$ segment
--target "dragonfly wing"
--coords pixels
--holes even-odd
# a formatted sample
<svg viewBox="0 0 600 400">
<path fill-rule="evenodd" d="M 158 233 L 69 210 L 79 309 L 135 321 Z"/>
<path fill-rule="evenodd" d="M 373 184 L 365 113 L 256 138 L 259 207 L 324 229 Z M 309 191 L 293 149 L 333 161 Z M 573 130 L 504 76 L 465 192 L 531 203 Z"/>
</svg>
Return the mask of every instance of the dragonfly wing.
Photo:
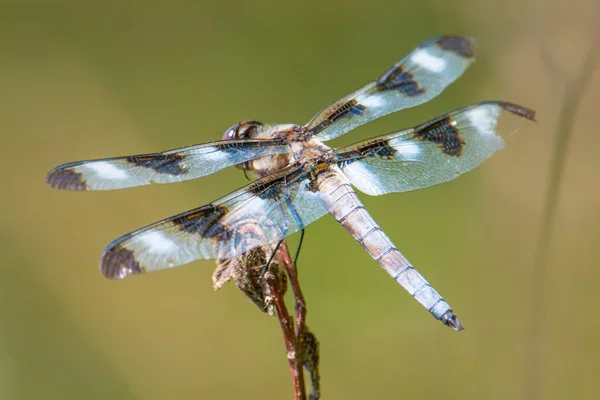
<svg viewBox="0 0 600 400">
<path fill-rule="evenodd" d="M 423 43 L 404 58 L 386 71 L 375 81 L 348 95 L 319 112 L 306 126 L 309 132 L 316 135 L 322 140 L 329 140 L 340 136 L 359 126 L 391 113 L 427 102 L 440 94 L 444 89 L 458 78 L 474 60 L 474 40 L 458 36 L 443 36 Z"/>
<path fill-rule="evenodd" d="M 420 189 L 452 180 L 476 167 L 504 146 L 502 136 L 515 131 L 498 124 L 514 116 L 534 120 L 535 111 L 508 102 L 484 102 L 463 108 L 439 117 L 414 128 L 362 142 L 337 150 L 337 161 L 339 166 L 354 186 L 368 195 L 379 195 L 394 192 L 403 192 Z"/>
<path fill-rule="evenodd" d="M 100 266 L 101 270 L 106 277 L 114 279 L 124 278 L 128 275 L 174 267 L 200 259 L 228 259 L 260 246 L 275 243 L 289 235 L 298 231 L 326 214 L 327 210 L 322 201 L 320 193 L 313 188 L 311 174 L 303 165 L 295 164 L 255 182 L 205 206 L 168 218 L 123 236 L 109 244 L 103 254 Z"/>
<path fill-rule="evenodd" d="M 252 139 L 254 140 L 226 140 L 192 146 L 156 153 L 73 162 L 61 165 L 51 170 L 47 176 L 47 184 L 56 189 L 80 191 L 121 189 L 157 183 L 170 183 L 188 180 L 211 174 L 227 167 L 243 163 L 260 157 L 288 152 L 290 147 L 280 141 Z"/>
</svg>

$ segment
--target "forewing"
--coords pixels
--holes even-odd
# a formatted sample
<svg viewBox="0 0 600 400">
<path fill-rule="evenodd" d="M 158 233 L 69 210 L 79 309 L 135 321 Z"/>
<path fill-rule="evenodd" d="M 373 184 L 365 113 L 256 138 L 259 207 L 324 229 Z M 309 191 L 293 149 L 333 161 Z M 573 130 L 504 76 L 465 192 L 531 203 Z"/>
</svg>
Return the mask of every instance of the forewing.
<svg viewBox="0 0 600 400">
<path fill-rule="evenodd" d="M 474 60 L 474 43 L 473 39 L 457 36 L 443 36 L 426 42 L 420 45 L 399 62 L 394 65 L 373 82 L 339 100 L 317 114 L 306 126 L 309 131 L 323 140 L 329 140 L 342 135 L 357 127 L 382 116 L 429 101 L 438 95 L 449 85 L 457 79 Z"/>
<path fill-rule="evenodd" d="M 289 146 L 279 140 L 231 140 L 219 141 L 176 149 L 164 152 L 75 162 L 61 165 L 50 171 L 47 176 L 48 185 L 56 189 L 81 191 L 121 189 L 157 183 L 170 183 L 188 180 L 211 174 L 224 168 L 249 161 L 259 157 L 289 152 Z"/>
<path fill-rule="evenodd" d="M 100 266 L 102 272 L 107 278 L 118 279 L 134 274 L 174 267 L 199 259 L 225 259 L 237 256 L 253 248 L 277 242 L 287 236 L 302 229 L 327 213 L 319 192 L 314 190 L 309 172 L 301 165 L 293 165 L 243 188 L 213 203 L 158 222 L 136 231 L 125 235 L 109 244 L 103 254 Z"/>
<path fill-rule="evenodd" d="M 404 192 L 423 188 L 452 180 L 478 166 L 493 154 L 504 147 L 503 135 L 514 132 L 514 128 L 505 127 L 508 119 L 521 117 L 534 120 L 535 112 L 527 108 L 505 102 L 484 102 L 460 109 L 425 123 L 415 128 L 377 138 L 336 150 L 338 165 L 354 186 L 363 192 L 373 196 L 394 192 Z"/>
</svg>

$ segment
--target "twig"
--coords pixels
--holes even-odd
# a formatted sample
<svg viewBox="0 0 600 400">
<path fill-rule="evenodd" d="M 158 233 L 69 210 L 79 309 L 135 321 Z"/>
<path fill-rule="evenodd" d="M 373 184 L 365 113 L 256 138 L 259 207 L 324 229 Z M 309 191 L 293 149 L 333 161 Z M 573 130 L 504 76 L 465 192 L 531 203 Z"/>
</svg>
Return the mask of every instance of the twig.
<svg viewBox="0 0 600 400">
<path fill-rule="evenodd" d="M 307 328 L 305 323 L 306 319 L 306 305 L 298 279 L 297 270 L 295 265 L 290 256 L 289 250 L 284 240 L 278 250 L 279 252 L 278 257 L 283 264 L 289 278 L 295 300 L 296 332 L 296 360 L 295 369 L 302 369 L 303 364 L 311 374 L 311 380 L 312 392 L 309 396 L 311 400 L 317 400 L 320 396 L 320 378 L 318 370 L 319 354 L 319 344 L 316 338 Z"/>
<path fill-rule="evenodd" d="M 304 298 L 299 284 L 296 267 L 292 262 L 286 242 L 284 241 L 280 247 L 280 251 L 279 255 L 288 275 L 290 284 L 295 298 L 296 329 L 296 336 L 300 342 L 303 340 L 305 332 L 306 306 Z"/>
<path fill-rule="evenodd" d="M 576 77 L 571 79 L 565 78 L 565 90 L 563 107 L 560 114 L 552 160 L 550 165 L 549 182 L 546 195 L 547 200 L 544 208 L 540 228 L 540 237 L 534 258 L 532 282 L 529 333 L 529 356 L 527 372 L 522 395 L 524 400 L 534 400 L 541 399 L 540 360 L 540 353 L 542 330 L 542 326 L 546 316 L 545 301 L 546 294 L 545 287 L 547 267 L 554 228 L 559 195 L 563 180 L 564 167 L 572 130 L 582 98 L 596 64 L 597 55 L 600 48 L 600 40 L 597 32 L 595 32 L 592 45 L 585 57 L 581 71 Z M 557 71 L 556 65 L 551 64 L 552 69 Z"/>
<path fill-rule="evenodd" d="M 218 268 L 213 275 L 213 285 L 217 290 L 232 278 L 239 290 L 247 296 L 262 311 L 272 315 L 277 315 L 282 331 L 286 348 L 286 354 L 293 380 L 295 400 L 306 400 L 306 392 L 304 378 L 304 366 L 310 372 L 313 389 L 309 399 L 314 400 L 319 399 L 319 376 L 318 371 L 319 351 L 318 342 L 315 336 L 307 330 L 305 325 L 306 309 L 294 264 L 291 260 L 285 240 L 280 243 L 251 249 L 237 257 L 217 261 Z M 284 299 L 289 280 L 295 297 L 296 327 L 293 318 L 289 313 Z M 254 238 L 262 232 L 253 225 L 247 225 Z M 308 347 L 305 352 L 305 342 Z"/>
<path fill-rule="evenodd" d="M 306 400 L 302 361 L 302 351 L 299 347 L 300 342 L 296 336 L 292 322 L 293 320 L 289 313 L 285 304 L 284 297 L 285 291 L 282 287 L 281 280 L 277 279 L 275 275 L 268 270 L 265 276 L 265 281 L 270 291 L 283 334 L 287 353 L 286 353 L 293 379 L 293 383 L 295 400 Z M 283 250 L 280 245 L 278 257 L 286 265 L 285 257 L 281 257 Z M 284 246 L 285 252 L 289 258 L 287 251 L 287 246 Z"/>
</svg>

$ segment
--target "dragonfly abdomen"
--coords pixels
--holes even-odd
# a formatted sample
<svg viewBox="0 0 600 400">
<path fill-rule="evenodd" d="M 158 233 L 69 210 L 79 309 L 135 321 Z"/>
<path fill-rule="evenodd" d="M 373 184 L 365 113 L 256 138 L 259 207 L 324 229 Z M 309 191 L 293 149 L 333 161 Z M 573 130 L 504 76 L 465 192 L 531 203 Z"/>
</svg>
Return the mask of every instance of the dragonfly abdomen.
<svg viewBox="0 0 600 400">
<path fill-rule="evenodd" d="M 350 184 L 338 174 L 331 174 L 321 180 L 320 191 L 328 193 L 325 197 L 329 213 L 346 229 L 381 266 L 392 277 L 436 318 L 456 330 L 462 330 L 462 325 L 447 303 L 442 297 L 397 249 L 391 241 L 370 215 L 358 198 Z M 335 188 L 328 192 L 327 187 Z"/>
</svg>

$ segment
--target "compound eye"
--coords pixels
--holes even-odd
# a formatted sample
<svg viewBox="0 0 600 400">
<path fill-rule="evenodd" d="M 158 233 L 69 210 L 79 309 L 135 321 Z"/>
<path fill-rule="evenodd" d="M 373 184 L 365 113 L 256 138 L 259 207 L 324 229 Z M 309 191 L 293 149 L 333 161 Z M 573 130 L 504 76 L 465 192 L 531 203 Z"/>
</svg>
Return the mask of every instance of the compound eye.
<svg viewBox="0 0 600 400">
<path fill-rule="evenodd" d="M 241 124 L 235 124 L 229 128 L 225 131 L 222 137 L 222 140 L 231 140 L 238 139 L 238 133 L 240 125 Z"/>
<path fill-rule="evenodd" d="M 239 125 L 237 137 L 239 139 L 248 139 L 252 137 L 256 133 L 257 129 L 263 125 L 263 124 L 257 121 L 253 120 L 244 120 Z"/>
</svg>

